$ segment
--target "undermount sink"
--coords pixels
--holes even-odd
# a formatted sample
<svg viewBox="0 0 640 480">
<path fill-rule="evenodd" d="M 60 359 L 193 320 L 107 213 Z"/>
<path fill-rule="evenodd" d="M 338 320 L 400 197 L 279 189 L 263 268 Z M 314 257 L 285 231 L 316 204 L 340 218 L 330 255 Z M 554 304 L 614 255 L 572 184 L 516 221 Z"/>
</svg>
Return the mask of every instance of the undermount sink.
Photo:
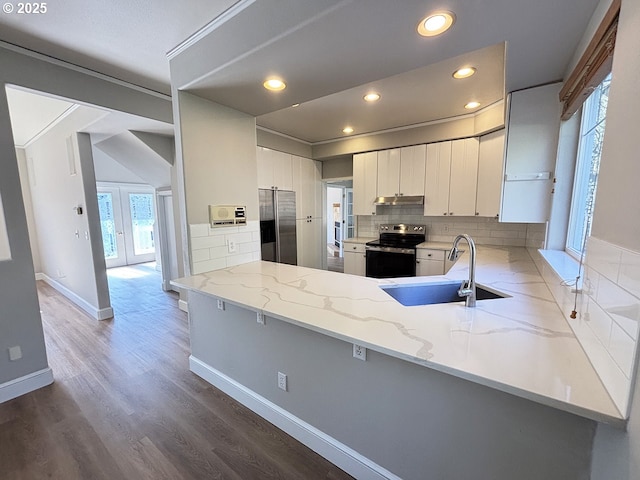
<svg viewBox="0 0 640 480">
<path fill-rule="evenodd" d="M 464 302 L 465 298 L 457 295 L 462 283 L 461 281 L 450 281 L 450 282 L 419 284 L 395 285 L 384 285 L 379 287 L 404 306 L 412 306 L 460 302 Z M 476 299 L 481 300 L 505 298 L 509 296 L 476 285 Z"/>
</svg>

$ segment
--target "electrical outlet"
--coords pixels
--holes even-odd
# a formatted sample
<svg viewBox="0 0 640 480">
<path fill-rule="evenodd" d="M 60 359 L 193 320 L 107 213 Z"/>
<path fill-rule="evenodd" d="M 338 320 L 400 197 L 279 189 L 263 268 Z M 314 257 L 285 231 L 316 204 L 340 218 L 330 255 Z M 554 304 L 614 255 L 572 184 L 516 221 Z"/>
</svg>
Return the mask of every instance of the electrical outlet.
<svg viewBox="0 0 640 480">
<path fill-rule="evenodd" d="M 263 325 L 265 325 L 265 321 L 264 316 L 262 312 L 257 312 L 257 323 Z"/>
<path fill-rule="evenodd" d="M 219 299 L 217 301 L 217 308 L 224 311 L 225 309 L 225 305 L 223 300 Z"/>
<path fill-rule="evenodd" d="M 234 240 L 230 239 L 228 239 L 228 253 L 235 253 L 236 251 L 236 243 Z"/>
<path fill-rule="evenodd" d="M 443 232 L 445 232 L 445 233 L 450 231 L 450 228 L 449 224 L 443 224 Z"/>
<path fill-rule="evenodd" d="M 366 355 L 367 349 L 361 345 L 353 344 L 353 357 L 361 360 L 366 361 Z"/>
<path fill-rule="evenodd" d="M 278 372 L 278 387 L 282 390 L 287 391 L 287 375 L 281 372 Z"/>
<path fill-rule="evenodd" d="M 15 347 L 11 347 L 8 349 L 9 353 L 9 357 L 10 361 L 16 361 L 22 358 L 22 354 L 21 347 L 19 346 L 13 346 Z"/>
</svg>

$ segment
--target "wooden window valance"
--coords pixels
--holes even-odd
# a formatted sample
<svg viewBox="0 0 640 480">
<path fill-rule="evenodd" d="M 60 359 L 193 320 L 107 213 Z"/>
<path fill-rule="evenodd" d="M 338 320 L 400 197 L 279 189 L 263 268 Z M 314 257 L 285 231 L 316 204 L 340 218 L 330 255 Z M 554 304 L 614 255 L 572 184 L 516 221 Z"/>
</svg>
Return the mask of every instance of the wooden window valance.
<svg viewBox="0 0 640 480">
<path fill-rule="evenodd" d="M 597 86 L 601 83 L 611 70 L 620 9 L 621 0 L 614 0 L 605 15 L 594 36 L 574 69 L 569 76 L 559 94 L 560 100 L 563 104 L 562 115 L 562 120 L 567 120 L 576 112 Z"/>
</svg>

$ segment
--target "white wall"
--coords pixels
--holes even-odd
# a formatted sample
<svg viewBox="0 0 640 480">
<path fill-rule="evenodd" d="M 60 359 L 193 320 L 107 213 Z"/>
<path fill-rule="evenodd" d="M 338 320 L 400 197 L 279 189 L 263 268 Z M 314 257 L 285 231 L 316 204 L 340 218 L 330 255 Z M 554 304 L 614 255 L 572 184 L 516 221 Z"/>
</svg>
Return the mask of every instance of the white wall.
<svg viewBox="0 0 640 480">
<path fill-rule="evenodd" d="M 93 147 L 92 151 L 94 162 L 96 181 L 103 182 L 128 183 L 135 183 L 146 184 L 146 182 L 140 177 L 135 174 L 98 148 Z"/>
<path fill-rule="evenodd" d="M 327 205 L 326 209 L 327 213 L 327 243 L 333 244 L 335 237 L 334 223 L 333 214 L 333 203 L 342 203 L 342 195 L 343 189 L 329 186 L 327 188 Z"/>
<path fill-rule="evenodd" d="M 0 195 L 0 261 L 9 260 L 11 259 L 11 251 L 7 232 L 3 205 L 2 201 L 2 197 Z"/>
<path fill-rule="evenodd" d="M 32 160 L 29 164 L 29 177 L 35 181 L 31 184 L 31 190 L 36 228 L 40 234 L 38 238 L 38 249 L 40 253 L 41 273 L 69 290 L 96 309 L 100 309 L 89 232 L 89 217 L 87 210 L 83 180 L 83 176 L 88 175 L 83 170 L 75 134 L 86 125 L 104 115 L 103 111 L 81 106 L 56 125 L 25 150 L 26 156 Z M 75 174 L 70 173 L 67 138 L 72 137 Z M 74 208 L 80 205 L 84 211 L 82 215 L 78 215 Z M 93 172 L 89 173 L 94 184 Z"/>
<path fill-rule="evenodd" d="M 601 248 L 598 257 L 590 254 L 591 240 L 587 252 L 587 267 L 599 272 L 604 269 L 608 274 L 606 280 L 615 293 L 632 294 L 640 298 L 640 205 L 638 201 L 638 182 L 640 178 L 640 165 L 637 146 L 638 130 L 637 112 L 640 108 L 640 98 L 637 94 L 637 87 L 640 80 L 640 50 L 638 46 L 638 33 L 640 29 L 640 3 L 635 0 L 622 0 L 621 12 L 615 49 L 607 115 L 607 121 L 600 170 L 592 234 Z M 592 479 L 597 480 L 628 480 L 640 478 L 640 385 L 638 381 L 637 358 L 632 363 L 632 389 L 635 382 L 635 390 L 632 398 L 628 431 L 624 432 L 599 424 L 595 442 Z"/>
</svg>

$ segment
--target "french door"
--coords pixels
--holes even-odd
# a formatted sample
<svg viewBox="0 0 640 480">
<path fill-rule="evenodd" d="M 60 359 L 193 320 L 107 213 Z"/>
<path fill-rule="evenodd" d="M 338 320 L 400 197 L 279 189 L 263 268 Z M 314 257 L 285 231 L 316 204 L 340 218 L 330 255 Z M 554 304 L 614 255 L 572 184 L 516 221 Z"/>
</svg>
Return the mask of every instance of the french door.
<svg viewBox="0 0 640 480">
<path fill-rule="evenodd" d="M 98 183 L 97 189 L 104 253 L 107 268 L 146 262 L 155 261 L 155 194 L 153 188 L 142 186 L 112 186 Z"/>
</svg>

